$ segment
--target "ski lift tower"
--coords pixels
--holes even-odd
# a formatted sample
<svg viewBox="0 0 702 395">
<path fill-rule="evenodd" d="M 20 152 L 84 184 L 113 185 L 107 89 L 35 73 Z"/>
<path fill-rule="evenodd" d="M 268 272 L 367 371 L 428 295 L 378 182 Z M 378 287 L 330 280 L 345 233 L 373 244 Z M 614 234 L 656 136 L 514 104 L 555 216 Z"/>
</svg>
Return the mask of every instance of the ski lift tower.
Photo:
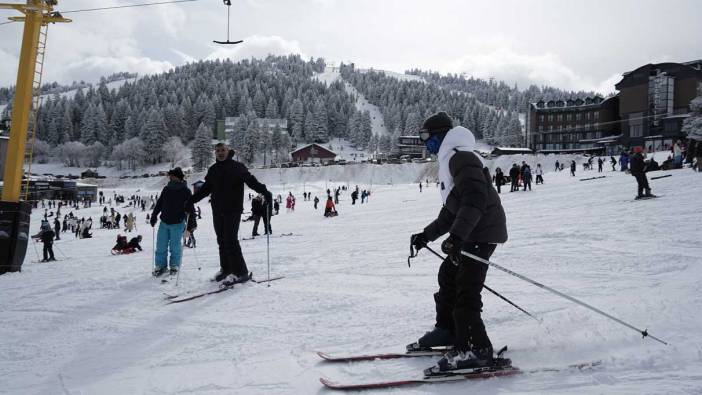
<svg viewBox="0 0 702 395">
<path fill-rule="evenodd" d="M 42 78 L 49 23 L 72 22 L 54 10 L 58 0 L 26 0 L 25 4 L 0 3 L 0 9 L 8 9 L 18 11 L 25 15 L 9 17 L 12 22 L 25 22 L 17 76 L 15 96 L 13 102 L 11 124 L 0 205 L 0 273 L 20 271 L 25 256 L 29 233 L 29 216 L 31 209 L 26 193 L 24 202 L 20 200 L 23 169 L 26 153 L 26 145 L 29 127 L 32 128 L 32 143 L 36 129 L 36 112 L 39 106 L 39 90 Z M 31 145 L 28 158 L 31 162 Z"/>
</svg>

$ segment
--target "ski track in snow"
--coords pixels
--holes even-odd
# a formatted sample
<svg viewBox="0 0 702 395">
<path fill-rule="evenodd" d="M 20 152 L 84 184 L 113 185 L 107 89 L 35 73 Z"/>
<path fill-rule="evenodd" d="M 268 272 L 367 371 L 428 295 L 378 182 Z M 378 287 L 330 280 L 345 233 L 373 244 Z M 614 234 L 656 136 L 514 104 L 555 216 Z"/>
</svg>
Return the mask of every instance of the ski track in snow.
<svg viewBox="0 0 702 395">
<path fill-rule="evenodd" d="M 41 244 L 29 245 L 23 272 L 0 275 L 0 370 L 4 371 L 0 393 L 15 394 L 163 394 L 321 394 L 318 377 L 328 377 L 340 382 L 401 378 L 416 374 L 433 362 L 433 358 L 325 365 L 313 351 L 336 353 L 399 351 L 433 326 L 438 259 L 424 251 L 407 266 L 409 236 L 430 222 L 440 210 L 440 196 L 433 183 L 420 194 L 416 184 L 374 185 L 369 204 L 350 205 L 350 190 L 342 194 L 336 218 L 326 219 L 302 198 L 303 184 L 276 185 L 273 172 L 268 181 L 274 194 L 286 195 L 289 189 L 298 197 L 296 211 L 288 214 L 284 208 L 271 220 L 275 234 L 293 232 L 301 236 L 271 239 L 271 275 L 287 277 L 267 285 L 246 283 L 226 292 L 175 305 L 166 305 L 162 294 L 208 287 L 208 279 L 219 267 L 209 205 L 202 201 L 202 220 L 198 221 L 198 249 L 185 249 L 178 291 L 173 280 L 164 285 L 151 278 L 152 252 L 151 230 L 138 211 L 138 231 L 129 235 L 143 234 L 143 253 L 112 257 L 109 252 L 119 231 L 94 229 L 94 239 L 78 240 L 66 233 L 54 246 L 59 263 L 27 263 L 41 254 Z M 566 172 L 544 174 L 546 183 L 529 192 L 502 193 L 511 239 L 492 256 L 495 262 L 584 301 L 670 342 L 666 347 L 576 305 L 492 268 L 485 283 L 544 320 L 539 324 L 491 294 L 484 292 L 484 320 L 496 348 L 509 344 L 508 356 L 522 369 L 557 366 L 602 359 L 603 365 L 592 370 L 542 373 L 469 382 L 421 386 L 383 392 L 409 394 L 511 394 L 698 393 L 702 390 L 702 347 L 699 342 L 702 289 L 699 200 L 702 176 L 688 169 L 648 174 L 674 176 L 650 181 L 654 192 L 665 197 L 646 201 L 633 201 L 636 187 L 634 178 L 619 172 L 605 172 L 606 178 L 579 183 L 578 179 L 599 174 L 579 170 L 576 178 Z M 266 278 L 266 239 L 259 238 L 241 243 L 248 264 L 257 279 Z M 324 197 L 325 182 L 305 183 L 304 189 Z M 80 209 L 75 214 L 98 219 L 102 208 Z M 241 223 L 240 236 L 249 236 L 252 223 Z M 34 214 L 31 229 L 35 233 L 41 218 Z"/>
<path fill-rule="evenodd" d="M 362 112 L 366 111 L 370 112 L 372 128 L 372 133 L 380 137 L 386 135 L 391 135 L 390 131 L 384 126 L 384 118 L 379 108 L 371 103 L 349 83 L 344 80 L 344 85 L 347 92 L 357 98 L 355 105 L 357 110 Z M 328 85 L 342 78 L 339 71 L 336 67 L 327 66 L 324 72 L 316 74 L 314 77 Z"/>
</svg>

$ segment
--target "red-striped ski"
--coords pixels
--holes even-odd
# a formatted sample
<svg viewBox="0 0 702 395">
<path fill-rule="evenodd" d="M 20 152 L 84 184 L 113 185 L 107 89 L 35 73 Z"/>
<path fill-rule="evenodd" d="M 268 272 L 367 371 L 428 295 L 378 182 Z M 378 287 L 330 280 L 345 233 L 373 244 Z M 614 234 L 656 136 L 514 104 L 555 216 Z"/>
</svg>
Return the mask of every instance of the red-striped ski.
<svg viewBox="0 0 702 395">
<path fill-rule="evenodd" d="M 507 366 L 500 368 L 490 368 L 482 369 L 469 373 L 461 373 L 449 374 L 441 376 L 432 376 L 418 377 L 401 380 L 352 383 L 339 383 L 326 378 L 320 378 L 320 382 L 326 387 L 335 390 L 364 390 L 373 389 L 392 388 L 437 383 L 453 382 L 476 379 L 484 379 L 498 377 L 509 376 L 526 373 L 553 372 L 558 372 L 570 369 L 576 369 L 581 370 L 596 367 L 602 363 L 599 361 L 569 365 L 564 368 L 542 368 L 525 371 L 513 366 Z"/>
</svg>

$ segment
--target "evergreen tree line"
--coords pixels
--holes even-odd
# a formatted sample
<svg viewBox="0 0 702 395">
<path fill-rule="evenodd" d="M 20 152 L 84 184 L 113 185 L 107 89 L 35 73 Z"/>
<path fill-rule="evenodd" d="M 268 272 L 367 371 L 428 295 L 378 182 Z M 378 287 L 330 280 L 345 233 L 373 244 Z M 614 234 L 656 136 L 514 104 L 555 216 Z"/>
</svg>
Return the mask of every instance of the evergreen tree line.
<svg viewBox="0 0 702 395">
<path fill-rule="evenodd" d="M 523 133 L 517 112 L 496 109 L 477 100 L 475 96 L 442 88 L 438 85 L 419 81 L 401 81 L 382 72 L 371 71 L 358 73 L 352 66 L 341 65 L 340 70 L 343 77 L 348 81 L 373 104 L 379 107 L 384 117 L 385 126 L 392 132 L 391 145 L 396 146 L 399 135 L 417 135 L 425 118 L 438 111 L 446 111 L 453 118 L 455 122 L 468 128 L 474 133 L 477 139 L 483 139 L 492 144 L 508 146 L 523 145 Z M 383 138 L 376 138 L 379 144 Z"/>
<path fill-rule="evenodd" d="M 87 149 L 103 147 L 104 160 L 112 160 L 116 166 L 135 166 L 169 160 L 164 144 L 176 138 L 183 144 L 192 143 L 202 126 L 207 130 L 211 141 L 216 120 L 228 117 L 239 117 L 247 122 L 246 126 L 235 130 L 233 139 L 239 150 L 253 153 L 244 156 L 250 157 L 268 146 L 258 144 L 272 139 L 274 131 L 258 128 L 260 133 L 268 132 L 268 137 L 253 138 L 249 131 L 259 118 L 282 118 L 286 120 L 289 136 L 279 138 L 287 146 L 276 148 L 275 154 L 287 153 L 292 143 L 326 142 L 333 137 L 349 137 L 351 119 L 356 113 L 353 97 L 346 92 L 341 81 L 329 86 L 312 78 L 313 73 L 322 71 L 325 63 L 321 59 L 306 61 L 295 55 L 284 57 L 269 57 L 263 60 L 250 59 L 235 63 L 228 61 L 202 61 L 182 66 L 161 75 L 147 76 L 133 82 L 127 82 L 118 89 L 107 89 L 108 80 L 104 78 L 96 88 L 78 89 L 73 97 L 62 96 L 57 93 L 44 102 L 39 112 L 37 138 L 54 148 L 57 156 L 62 157 L 63 145 L 72 142 L 79 142 Z"/>
<path fill-rule="evenodd" d="M 525 113 L 529 104 L 541 99 L 545 101 L 552 100 L 564 100 L 575 98 L 593 97 L 597 93 L 590 91 L 569 91 L 547 86 L 539 87 L 533 84 L 521 92 L 515 85 L 511 87 L 502 81 L 497 82 L 492 79 L 487 80 L 471 77 L 467 78 L 463 75 L 455 74 L 442 75 L 436 72 L 424 71 L 417 69 L 413 69 L 406 72 L 408 74 L 419 76 L 429 82 L 453 91 L 469 93 L 482 103 L 510 111 Z"/>
</svg>

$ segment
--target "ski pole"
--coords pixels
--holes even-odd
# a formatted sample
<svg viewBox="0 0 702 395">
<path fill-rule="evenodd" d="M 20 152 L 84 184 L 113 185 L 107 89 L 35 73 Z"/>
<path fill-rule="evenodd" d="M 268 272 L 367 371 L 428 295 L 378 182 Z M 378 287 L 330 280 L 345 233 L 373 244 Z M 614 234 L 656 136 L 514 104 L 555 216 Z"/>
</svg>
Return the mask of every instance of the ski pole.
<svg viewBox="0 0 702 395">
<path fill-rule="evenodd" d="M 176 287 L 180 286 L 179 285 L 179 280 L 180 274 L 182 270 L 182 251 L 181 254 L 181 264 L 177 273 L 176 278 Z M 187 228 L 189 220 L 189 217 L 190 213 L 186 213 L 185 226 L 185 230 L 187 233 Z M 181 250 L 184 249 L 182 248 L 184 247 L 180 246 Z M 180 245 L 180 240 L 179 239 L 179 243 Z"/>
<path fill-rule="evenodd" d="M 271 230 L 270 219 L 271 221 L 270 214 L 271 212 L 270 210 L 271 206 L 269 200 L 266 205 L 266 209 L 267 223 L 263 226 L 268 228 L 266 229 L 267 241 L 267 259 L 268 281 L 267 287 L 270 287 L 270 236 Z"/>
<path fill-rule="evenodd" d="M 462 250 L 461 254 L 495 268 L 531 284 L 555 294 L 579 305 L 587 308 L 616 322 L 640 333 L 644 338 L 649 337 L 665 345 L 668 345 L 668 343 L 648 333 L 647 329 L 641 330 L 586 303 L 556 290 L 503 267 L 495 263 L 475 255 Z"/>
<path fill-rule="evenodd" d="M 487 286 L 488 285 L 483 284 L 483 287 L 495 295 L 511 305 L 527 315 L 532 318 L 541 323 L 543 321 L 530 313 L 514 303 L 496 291 Z M 425 248 L 442 260 L 447 259 L 439 254 L 430 247 L 426 246 Z"/>
<path fill-rule="evenodd" d="M 152 226 L 152 252 L 153 250 L 152 257 L 152 272 L 155 271 L 155 247 L 156 249 L 155 242 L 155 227 Z"/>
</svg>

